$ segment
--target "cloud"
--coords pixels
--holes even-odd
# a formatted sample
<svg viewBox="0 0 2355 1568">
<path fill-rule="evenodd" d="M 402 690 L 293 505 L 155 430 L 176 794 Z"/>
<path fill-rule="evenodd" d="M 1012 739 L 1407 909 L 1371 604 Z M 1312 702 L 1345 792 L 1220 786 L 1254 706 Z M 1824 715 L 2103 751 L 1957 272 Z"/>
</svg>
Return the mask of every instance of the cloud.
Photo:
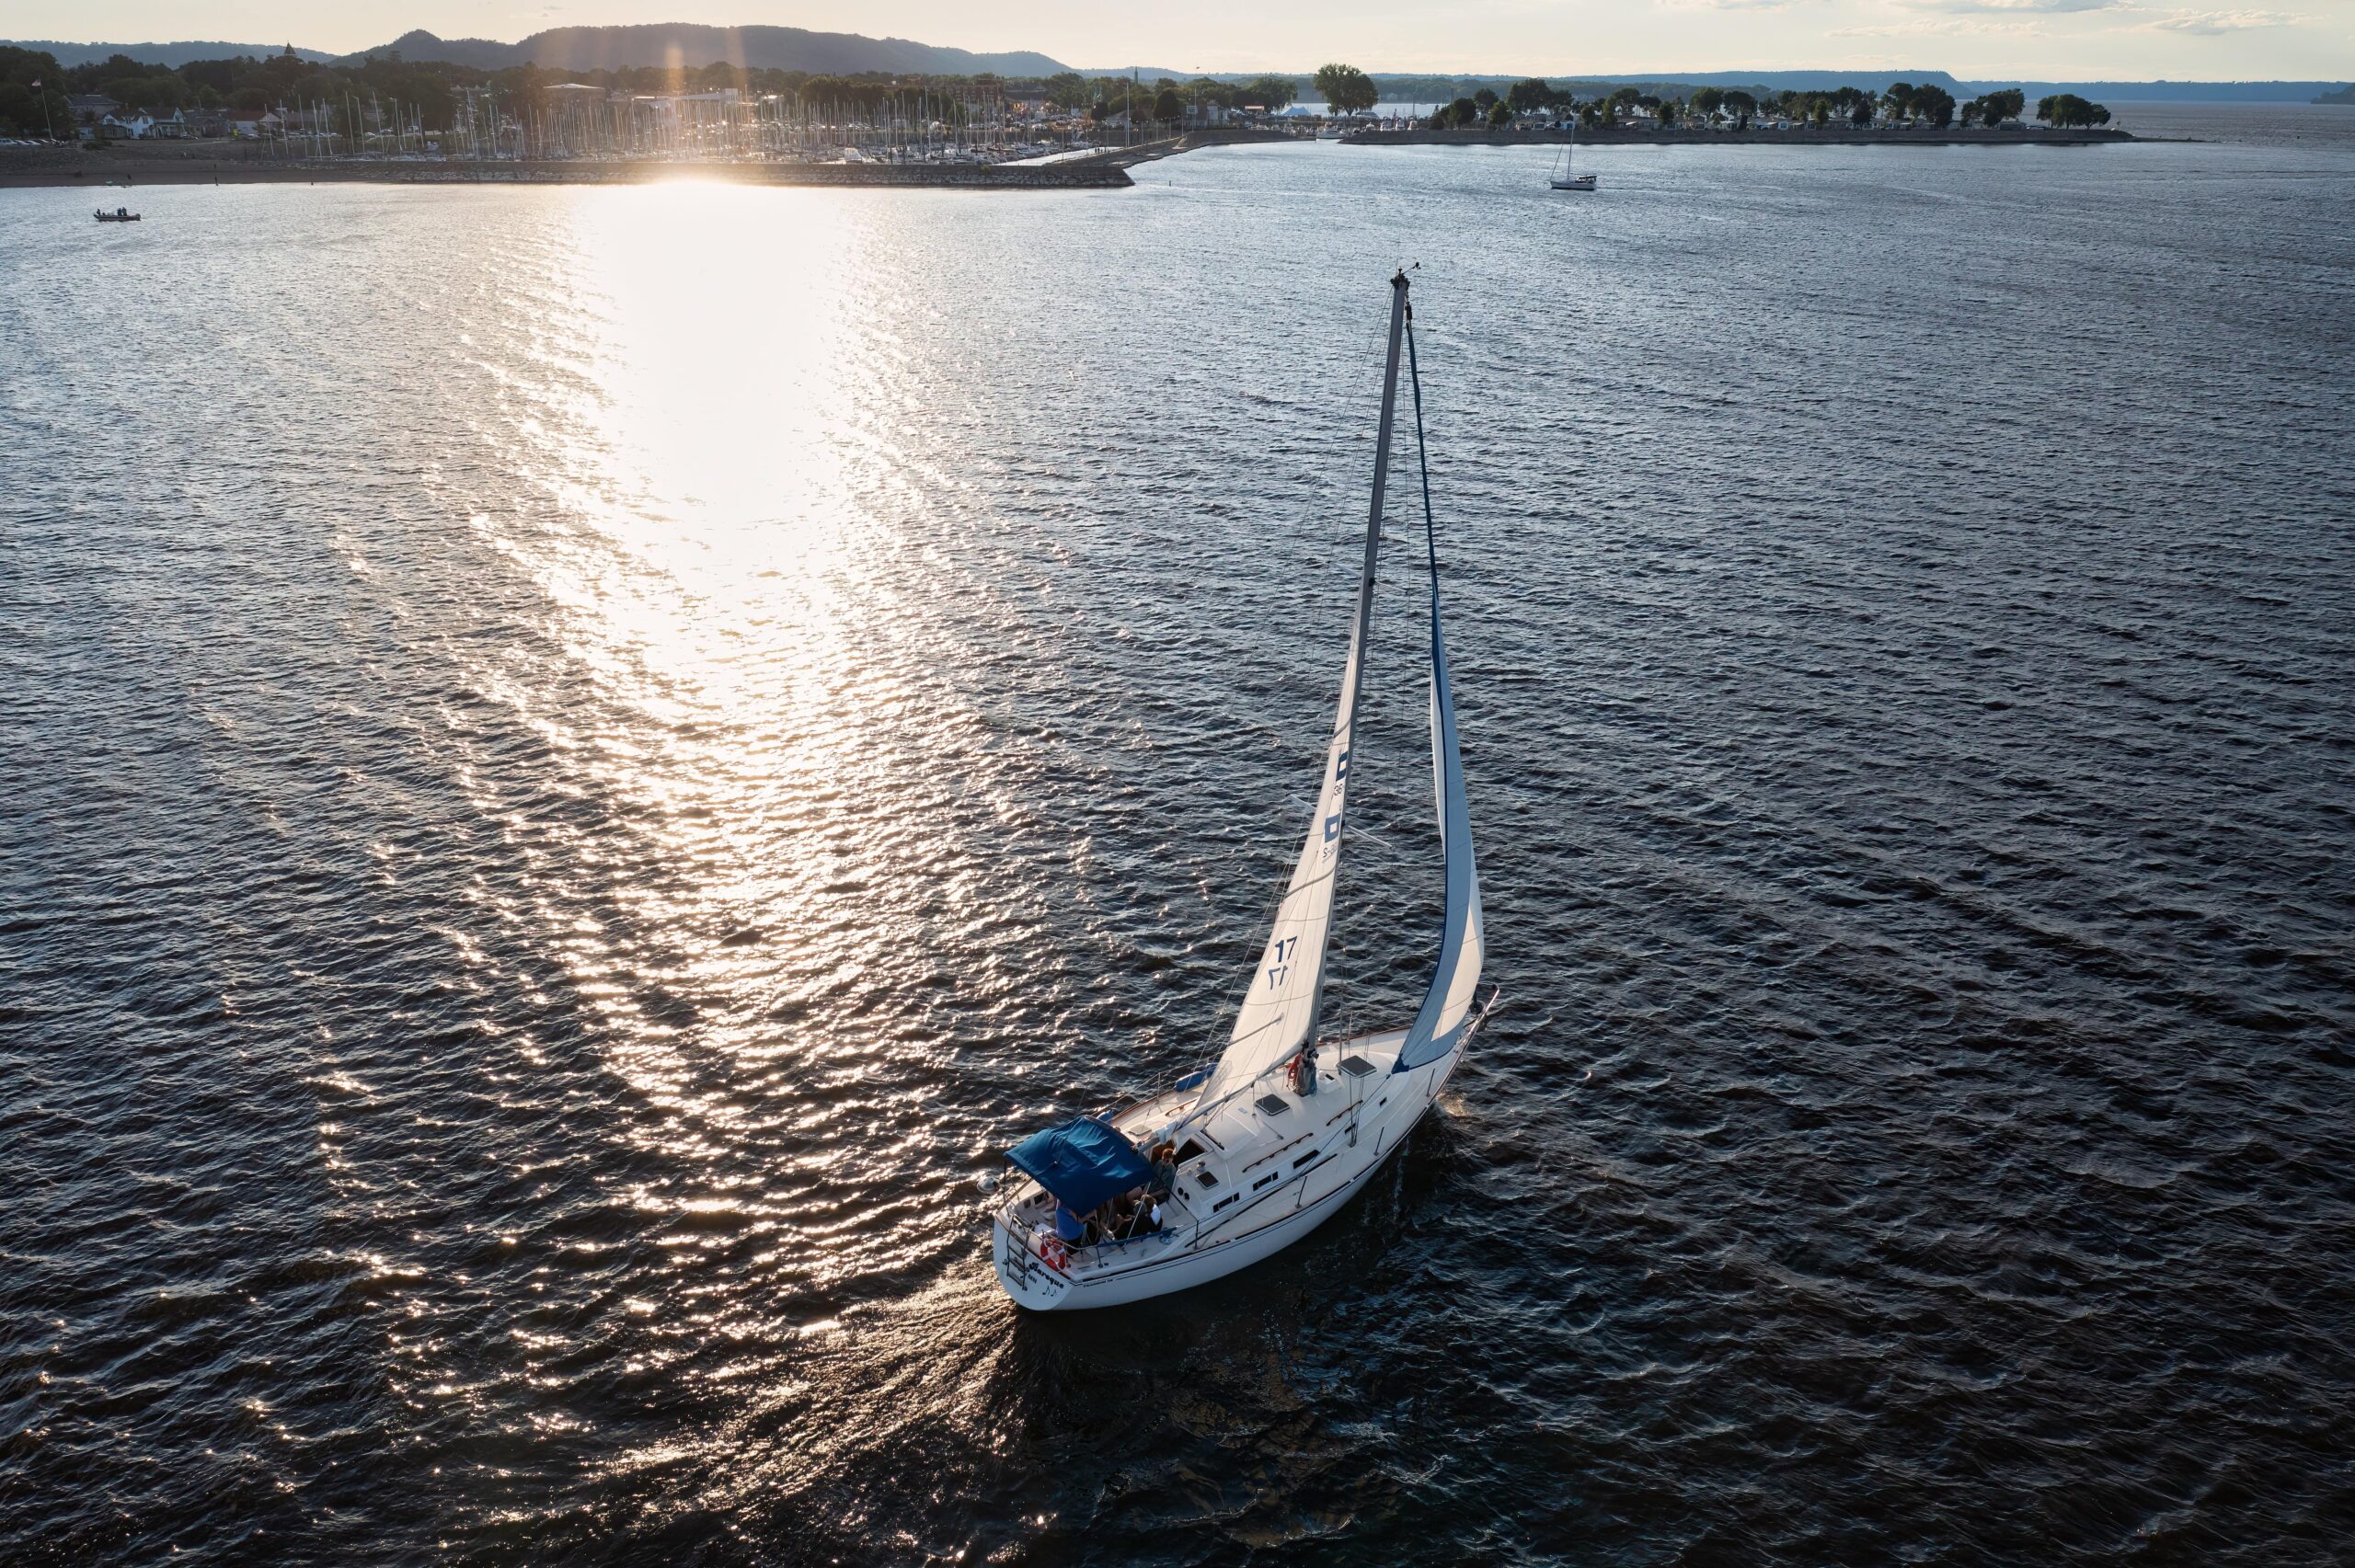
<svg viewBox="0 0 2355 1568">
<path fill-rule="evenodd" d="M 1945 12 L 1960 12 L 2007 15 L 2038 14 L 2065 14 L 2129 6 L 2131 0 L 1907 0 L 1914 8 Z"/>
<path fill-rule="evenodd" d="M 1830 30 L 1829 36 L 1849 38 L 1894 39 L 1959 36 L 1979 38 L 1995 35 L 2016 36 L 2043 35 L 2047 30 L 2041 23 L 2033 19 L 2014 20 L 1947 18 L 1917 20 L 1900 24 L 1868 25 Z"/>
<path fill-rule="evenodd" d="M 2179 12 L 2154 19 L 2147 24 L 2150 28 L 2204 36 L 2211 36 L 2242 30 L 2285 26 L 2296 23 L 2300 18 L 2284 13 L 2257 10 L 2203 12 Z"/>
</svg>

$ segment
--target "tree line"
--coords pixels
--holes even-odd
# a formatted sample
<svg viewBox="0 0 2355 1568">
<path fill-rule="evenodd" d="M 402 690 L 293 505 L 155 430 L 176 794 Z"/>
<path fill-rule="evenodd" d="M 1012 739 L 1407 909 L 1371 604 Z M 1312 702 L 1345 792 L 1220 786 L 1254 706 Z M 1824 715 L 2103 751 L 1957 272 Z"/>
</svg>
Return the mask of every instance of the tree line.
<svg viewBox="0 0 2355 1568">
<path fill-rule="evenodd" d="M 74 133 L 67 95 L 101 95 L 132 109 L 165 112 L 190 109 L 259 109 L 353 98 L 397 101 L 427 132 L 450 129 L 468 89 L 488 89 L 527 109 L 538 107 L 546 88 L 569 82 L 631 94 L 698 93 L 733 87 L 750 98 L 775 95 L 794 103 L 871 112 L 920 89 L 948 99 L 991 90 L 1009 98 L 1045 101 L 1060 111 L 1104 120 L 1125 113 L 1136 120 L 1177 121 L 1190 105 L 1281 109 L 1298 96 L 1294 78 L 1272 74 L 1233 80 L 1148 80 L 1064 73 L 1044 78 L 864 74 L 839 76 L 714 63 L 703 66 L 561 72 L 531 65 L 490 71 L 437 62 L 406 62 L 396 51 L 384 51 L 346 64 L 312 63 L 292 53 L 189 62 L 177 68 L 121 55 L 68 68 L 47 52 L 0 46 L 0 134 L 34 137 Z"/>
<path fill-rule="evenodd" d="M 1181 82 L 1166 76 L 1142 83 L 1128 77 L 1086 77 L 1069 72 L 1045 77 L 1038 84 L 1047 103 L 1064 112 L 1087 113 L 1098 120 L 1124 111 L 1138 119 L 1177 120 L 1189 105 L 1233 109 L 1256 107 L 1273 112 L 1288 107 L 1298 97 L 1295 79 L 1272 74 L 1235 80 L 1203 77 Z"/>
<path fill-rule="evenodd" d="M 1822 127 L 1837 120 L 1860 127 L 1881 123 L 1946 128 L 1954 124 L 1993 126 L 2021 116 L 2026 97 L 2018 88 L 2000 89 L 1959 104 L 1951 93 L 1934 84 L 1894 83 L 1880 95 L 1853 86 L 1755 94 L 1740 89 L 1698 88 L 1686 98 L 1663 97 L 1627 85 L 1583 100 L 1568 89 L 1533 76 L 1514 84 L 1502 95 L 1487 86 L 1440 108 L 1427 122 L 1434 129 L 1502 128 L 1523 115 L 1545 113 L 1591 128 L 1617 124 L 1641 109 L 1664 127 L 1694 119 L 1712 124 L 1724 118 L 1743 131 L 1763 115 Z M 1356 67 L 1330 63 L 1315 73 L 1315 89 L 1335 114 L 1373 109 L 1379 97 L 1373 80 Z M 2036 117 L 2057 128 L 2108 124 L 2108 109 L 2064 93 L 2039 100 Z"/>
<path fill-rule="evenodd" d="M 560 72 L 530 65 L 490 71 L 437 62 L 408 62 L 390 50 L 339 66 L 309 63 L 293 54 L 198 61 L 174 68 L 121 55 L 65 69 L 45 52 L 0 46 L 0 135 L 73 134 L 66 94 L 98 94 L 135 109 L 265 109 L 345 98 L 395 100 L 428 132 L 453 126 L 466 91 L 486 88 L 528 109 L 537 107 L 547 86 L 571 82 L 629 94 L 695 93 L 734 87 L 750 98 L 775 95 L 797 105 L 872 113 L 918 89 L 950 99 L 986 89 L 1101 120 L 1126 114 L 1132 122 L 1178 122 L 1190 107 L 1285 109 L 1299 96 L 1296 78 L 1270 74 L 1246 78 L 1137 79 L 1066 72 L 1036 80 L 989 75 L 914 77 L 879 73 L 838 76 L 730 65 Z M 1644 110 L 1662 125 L 1728 119 L 1740 130 L 1763 115 L 1822 126 L 1838 118 L 1854 124 L 1993 125 L 2022 114 L 2025 96 L 2014 87 L 1960 103 L 1936 85 L 1897 82 L 1878 96 L 1852 86 L 1754 95 L 1742 89 L 1699 88 L 1687 98 L 1664 98 L 1627 86 L 1583 100 L 1568 88 L 1534 76 L 1515 83 L 1502 96 L 1487 86 L 1443 106 L 1429 122 L 1442 129 L 1507 125 L 1519 115 L 1543 112 L 1598 129 Z M 1336 113 L 1364 112 L 1381 99 L 1376 80 L 1356 66 L 1331 62 L 1314 74 L 1314 92 Z M 2039 101 L 2036 117 L 2056 129 L 2107 125 L 2109 111 L 2075 95 L 2056 93 Z"/>
<path fill-rule="evenodd" d="M 2037 117 L 2056 127 L 2094 127 L 2108 124 L 2110 113 L 2103 105 L 2091 102 L 2076 95 L 2064 93 L 2046 97 L 2039 100 Z"/>
</svg>

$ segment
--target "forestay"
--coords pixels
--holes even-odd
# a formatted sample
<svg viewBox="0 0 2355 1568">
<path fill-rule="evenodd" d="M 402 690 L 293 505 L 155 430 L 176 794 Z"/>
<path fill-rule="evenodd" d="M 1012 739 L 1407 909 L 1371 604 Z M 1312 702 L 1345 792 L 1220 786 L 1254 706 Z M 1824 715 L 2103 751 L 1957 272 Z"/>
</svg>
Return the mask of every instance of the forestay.
<svg viewBox="0 0 2355 1568">
<path fill-rule="evenodd" d="M 1406 306 L 1406 279 L 1394 279 L 1394 301 L 1372 497 L 1352 634 L 1319 799 L 1290 883 L 1276 913 L 1265 951 L 1240 1010 L 1229 1046 L 1204 1086 L 1199 1103 L 1212 1105 L 1299 1050 L 1314 1033 L 1321 993 L 1346 810 L 1362 663 L 1372 611 Z"/>
</svg>

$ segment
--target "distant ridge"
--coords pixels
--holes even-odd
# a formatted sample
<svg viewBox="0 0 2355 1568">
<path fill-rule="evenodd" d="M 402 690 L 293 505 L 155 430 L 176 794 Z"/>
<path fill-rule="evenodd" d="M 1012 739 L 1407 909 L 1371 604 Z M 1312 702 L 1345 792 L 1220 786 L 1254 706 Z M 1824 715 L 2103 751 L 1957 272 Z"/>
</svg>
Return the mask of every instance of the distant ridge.
<svg viewBox="0 0 2355 1568">
<path fill-rule="evenodd" d="M 343 63 L 396 52 L 407 62 L 442 62 L 493 71 L 528 63 L 557 70 L 611 70 L 677 64 L 696 68 L 720 61 L 749 68 L 793 70 L 817 74 L 881 72 L 1031 76 L 1051 74 L 1066 69 L 1059 63 L 1037 52 L 982 53 L 896 39 L 767 26 L 735 28 L 657 24 L 626 26 L 559 28 L 538 32 L 511 44 L 479 39 L 445 40 L 419 29 L 382 46 L 341 57 Z"/>
<path fill-rule="evenodd" d="M 1966 87 L 1975 90 L 2006 86 L 2020 86 L 2032 100 L 2047 93 L 2070 92 L 2105 101 L 2236 102 L 2303 103 L 2310 101 L 2315 94 L 2338 84 L 2322 81 L 2092 81 L 2061 82 L 2015 81 L 1965 83 Z"/>
<path fill-rule="evenodd" d="M 1942 86 L 1961 99 L 1999 88 L 2018 87 L 2031 99 L 2065 91 L 2106 102 L 2307 102 L 2339 85 L 2329 81 L 2041 81 L 2025 78 L 1959 79 L 1946 71 L 1892 68 L 1862 71 L 1853 70 L 1556 74 L 1548 79 L 1558 85 L 1629 86 L 1680 93 L 1702 86 L 1806 90 L 1853 86 L 1878 92 L 1897 81 Z M 1521 76 L 1507 74 L 1462 75 L 1374 72 L 1371 73 L 1387 101 L 1436 101 L 1446 95 L 1431 89 L 1446 86 L 1464 95 L 1484 86 L 1499 92 Z"/>
<path fill-rule="evenodd" d="M 2025 78 L 1959 79 L 1941 70 L 1889 68 L 1871 70 L 1794 70 L 1637 74 L 1555 74 L 1550 81 L 1659 87 L 1766 87 L 1774 90 L 1854 87 L 1878 91 L 1898 81 L 1939 86 L 1963 98 L 1998 88 L 2018 87 L 2033 101 L 2040 96 L 2068 92 L 2111 103 L 2143 101 L 2303 103 L 2338 86 L 2335 81 L 2042 81 Z M 1452 76 L 1373 71 L 1377 86 L 1442 82 L 1486 86 L 1499 91 L 1520 76 L 1509 74 Z"/>
<path fill-rule="evenodd" d="M 63 68 L 102 62 L 119 53 L 144 63 L 159 63 L 176 68 L 192 61 L 245 57 L 269 58 L 281 55 L 288 45 L 200 40 L 130 43 L 98 42 L 80 43 L 48 40 L 0 40 L 0 44 L 52 54 Z M 296 48 L 296 56 L 311 63 L 330 63 L 337 57 L 330 52 Z"/>
<path fill-rule="evenodd" d="M 1384 102 L 1436 103 L 1486 87 L 1501 94 L 1515 82 L 1535 74 L 1558 86 L 1587 90 L 1629 86 L 1678 97 L 1702 86 L 1803 90 L 1851 86 L 1879 92 L 1897 81 L 1939 86 L 1963 98 L 1998 88 L 2018 87 L 2031 98 L 2064 91 L 2108 102 L 2344 102 L 2348 98 L 2328 96 L 2341 86 L 2338 81 L 2040 81 L 2025 78 L 1959 79 L 1947 71 L 1891 67 L 1873 69 L 1615 73 L 1409 73 L 1368 68 Z M 1161 74 L 1182 81 L 1204 76 L 1235 82 L 1264 74 L 1288 77 L 1299 85 L 1301 103 L 1314 103 L 1311 75 L 1305 73 L 1244 70 L 1182 72 L 1144 69 L 1140 74 L 1148 84 Z M 1082 71 L 1086 76 L 1128 76 L 1132 67 Z"/>
</svg>

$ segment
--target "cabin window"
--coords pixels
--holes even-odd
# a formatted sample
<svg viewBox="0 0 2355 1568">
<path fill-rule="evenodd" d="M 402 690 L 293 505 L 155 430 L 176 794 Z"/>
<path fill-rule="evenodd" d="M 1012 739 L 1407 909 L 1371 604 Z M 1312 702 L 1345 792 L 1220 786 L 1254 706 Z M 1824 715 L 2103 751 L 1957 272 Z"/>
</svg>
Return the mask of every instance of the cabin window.
<svg viewBox="0 0 2355 1568">
<path fill-rule="evenodd" d="M 1320 1157 L 1319 1151 L 1312 1150 L 1296 1159 L 1293 1162 L 1293 1168 L 1298 1169 L 1313 1163 Z"/>
<path fill-rule="evenodd" d="M 1241 1194 L 1231 1194 L 1212 1206 L 1212 1212 L 1215 1213 L 1236 1202 Z"/>
<path fill-rule="evenodd" d="M 1279 1173 L 1269 1172 L 1253 1183 L 1252 1190 L 1257 1191 L 1273 1183 L 1277 1178 Z"/>
</svg>

